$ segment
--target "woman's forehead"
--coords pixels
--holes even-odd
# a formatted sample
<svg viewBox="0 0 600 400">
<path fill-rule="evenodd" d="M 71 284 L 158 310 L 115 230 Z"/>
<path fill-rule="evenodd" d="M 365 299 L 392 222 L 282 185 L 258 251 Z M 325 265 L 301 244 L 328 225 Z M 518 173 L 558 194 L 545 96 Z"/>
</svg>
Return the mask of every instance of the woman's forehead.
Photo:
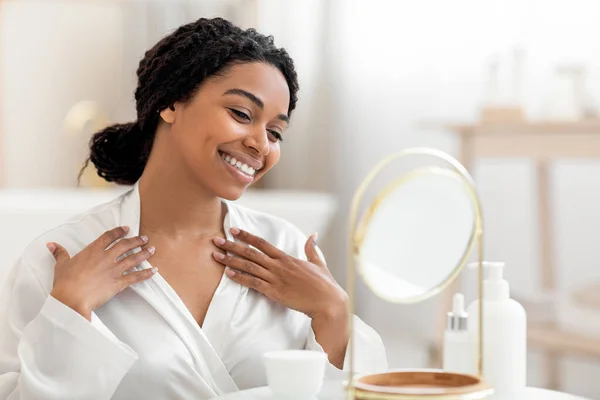
<svg viewBox="0 0 600 400">
<path fill-rule="evenodd" d="M 245 63 L 234 65 L 227 69 L 224 74 L 208 83 L 207 88 L 216 95 L 223 96 L 235 94 L 243 91 L 251 94 L 262 101 L 265 107 L 268 105 L 272 106 L 279 105 L 285 108 L 286 112 L 289 104 L 290 97 L 289 88 L 284 76 L 278 68 L 266 63 Z"/>
</svg>

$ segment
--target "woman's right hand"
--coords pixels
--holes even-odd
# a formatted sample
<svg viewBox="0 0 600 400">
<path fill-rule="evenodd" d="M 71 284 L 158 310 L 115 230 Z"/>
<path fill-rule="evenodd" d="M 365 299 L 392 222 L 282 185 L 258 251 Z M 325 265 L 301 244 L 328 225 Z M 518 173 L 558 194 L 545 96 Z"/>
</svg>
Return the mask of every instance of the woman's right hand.
<svg viewBox="0 0 600 400">
<path fill-rule="evenodd" d="M 128 231 L 128 227 L 119 227 L 106 232 L 72 258 L 60 244 L 51 242 L 46 245 L 57 262 L 54 271 L 54 282 L 51 296 L 76 311 L 90 321 L 92 311 L 104 304 L 117 294 L 132 284 L 148 279 L 156 273 L 156 268 L 147 269 L 124 274 L 124 272 L 134 267 L 154 254 L 154 247 L 148 247 L 139 252 L 123 257 L 127 252 L 143 246 L 147 243 L 147 238 L 143 236 L 124 239 Z M 108 249 L 106 249 L 118 239 L 122 239 Z"/>
</svg>

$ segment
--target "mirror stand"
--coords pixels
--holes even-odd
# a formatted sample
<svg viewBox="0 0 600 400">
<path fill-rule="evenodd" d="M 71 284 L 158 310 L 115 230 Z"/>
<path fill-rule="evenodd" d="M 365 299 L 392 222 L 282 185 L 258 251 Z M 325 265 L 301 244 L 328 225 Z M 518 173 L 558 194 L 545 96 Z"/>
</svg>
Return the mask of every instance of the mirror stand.
<svg viewBox="0 0 600 400">
<path fill-rule="evenodd" d="M 386 157 L 373 168 L 356 190 L 351 204 L 349 220 L 349 261 L 347 271 L 347 290 L 349 301 L 349 314 L 354 316 L 356 300 L 356 279 L 357 271 L 370 289 L 379 297 L 387 301 L 400 304 L 413 304 L 429 298 L 439 293 L 456 279 L 465 265 L 472 250 L 476 247 L 478 254 L 478 298 L 483 299 L 483 224 L 481 206 L 474 182 L 467 170 L 456 159 L 439 150 L 427 148 L 410 148 Z M 434 190 L 447 180 L 458 186 L 468 200 L 472 222 L 465 240 L 465 245 L 459 252 L 458 262 L 448 274 L 444 275 L 440 282 L 432 282 L 430 286 L 414 285 L 421 289 L 404 298 L 391 288 L 389 273 L 380 268 L 381 260 L 374 264 L 365 259 L 365 239 L 377 213 L 381 213 L 391 193 L 400 193 L 400 197 L 392 198 L 387 209 L 390 217 L 389 210 L 400 207 L 404 204 L 411 204 L 417 208 L 427 208 L 420 202 L 402 202 L 409 192 L 400 192 L 401 188 L 410 188 L 409 183 L 424 182 L 425 178 L 434 180 Z M 432 369 L 399 370 L 355 377 L 354 369 L 353 318 L 350 318 L 349 362 L 350 366 L 346 389 L 349 399 L 376 399 L 380 400 L 425 398 L 464 399 L 484 399 L 493 392 L 483 380 L 483 302 L 480 300 L 478 310 L 477 375 L 458 374 Z M 445 169 L 433 166 L 413 171 L 395 180 L 378 193 L 360 222 L 358 218 L 359 207 L 369 186 L 385 167 L 394 161 L 415 156 L 428 156 L 445 165 Z M 443 199 L 452 197 L 432 196 L 430 191 L 424 191 L 413 185 L 413 194 L 417 189 L 429 199 Z M 399 213 L 393 214 L 404 218 L 408 215 L 414 219 L 414 208 L 405 214 Z M 440 205 L 431 203 L 431 210 L 438 210 Z M 397 280 L 411 284 L 414 280 Z M 381 279 L 371 279 L 373 275 L 379 275 Z M 424 246 L 415 246 L 423 253 Z M 426 243 L 426 245 L 435 247 L 436 243 Z M 397 262 L 405 258 L 400 257 L 393 260 Z"/>
</svg>

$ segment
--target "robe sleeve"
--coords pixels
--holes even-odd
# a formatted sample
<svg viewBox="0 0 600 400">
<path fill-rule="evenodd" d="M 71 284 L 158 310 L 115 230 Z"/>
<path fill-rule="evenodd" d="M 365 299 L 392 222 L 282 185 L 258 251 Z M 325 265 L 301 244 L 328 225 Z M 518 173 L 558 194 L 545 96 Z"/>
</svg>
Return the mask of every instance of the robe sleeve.
<svg viewBox="0 0 600 400">
<path fill-rule="evenodd" d="M 376 331 L 355 315 L 353 315 L 353 333 L 352 337 L 354 345 L 354 366 L 353 371 L 360 374 L 367 374 L 383 372 L 388 368 L 386 353 L 384 345 L 380 336 Z M 329 362 L 326 369 L 326 379 L 336 380 L 347 379 L 347 374 L 343 372 L 350 370 L 349 357 L 349 345 L 344 360 L 343 369 L 340 370 Z M 321 345 L 316 341 L 316 337 L 312 327 L 310 327 L 306 345 L 306 349 L 320 351 L 324 351 Z M 317 251 L 321 259 L 326 261 L 325 257 L 318 246 Z"/>
<path fill-rule="evenodd" d="M 388 368 L 385 349 L 381 338 L 374 329 L 369 326 L 358 317 L 353 315 L 353 333 L 352 338 L 354 346 L 354 366 L 353 371 L 359 374 L 367 374 L 383 372 Z M 349 371 L 350 367 L 349 359 L 350 343 L 345 355 L 342 371 L 330 363 L 326 367 L 325 378 L 329 380 L 343 380 L 348 378 L 345 371 Z M 309 334 L 306 345 L 306 350 L 324 351 L 321 345 L 316 341 L 316 337 L 312 328 L 309 328 Z"/>
<path fill-rule="evenodd" d="M 379 334 L 357 316 L 353 314 L 353 333 L 352 338 L 354 346 L 354 366 L 353 371 L 360 374 L 369 374 L 387 371 L 388 366 L 385 348 L 382 340 Z M 290 232 L 296 232 L 291 234 L 289 253 L 298 258 L 306 260 L 305 245 L 307 238 L 302 232 L 295 227 L 290 227 Z M 329 380 L 344 380 L 348 378 L 347 372 L 350 368 L 349 357 L 350 344 L 346 352 L 342 371 L 329 362 L 326 367 L 325 378 Z M 310 319 L 307 319 L 308 329 L 308 335 L 305 344 L 305 349 L 324 352 L 322 346 L 317 342 L 315 334 L 312 328 Z M 326 258 L 321 249 L 317 246 L 316 250 L 320 258 L 327 264 Z"/>
<path fill-rule="evenodd" d="M 67 399 L 92 400 L 109 400 L 122 379 L 137 359 L 137 353 L 121 342 L 93 315 L 91 322 L 44 291 L 43 287 L 28 263 L 22 258 L 13 269 L 7 282 L 0 295 L 0 400 L 62 400 Z"/>
</svg>

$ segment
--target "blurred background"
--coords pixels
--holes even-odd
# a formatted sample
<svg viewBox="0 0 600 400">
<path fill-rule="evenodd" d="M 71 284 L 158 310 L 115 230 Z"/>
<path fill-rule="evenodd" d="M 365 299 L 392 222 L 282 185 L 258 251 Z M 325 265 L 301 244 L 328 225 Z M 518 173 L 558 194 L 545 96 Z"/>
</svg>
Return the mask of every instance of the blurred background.
<svg viewBox="0 0 600 400">
<path fill-rule="evenodd" d="M 525 305 L 530 323 L 528 385 L 556 389 L 591 398 L 600 398 L 600 329 L 600 249 L 597 233 L 600 219 L 600 4 L 597 0 L 431 0 L 409 1 L 373 0 L 0 0 L 0 252 L 3 256 L 0 280 L 29 241 L 75 212 L 82 211 L 127 189 L 103 185 L 88 169 L 79 188 L 76 177 L 86 157 L 89 135 L 104 124 L 135 120 L 133 94 L 136 84 L 135 69 L 145 50 L 174 28 L 200 17 L 222 16 L 240 25 L 274 35 L 277 44 L 287 48 L 297 65 L 301 87 L 299 105 L 282 148 L 282 160 L 262 184 L 239 200 L 290 219 L 307 234 L 320 230 L 320 242 L 334 276 L 344 284 L 347 261 L 347 220 L 350 198 L 362 178 L 383 156 L 409 146 L 432 146 L 448 152 L 463 161 L 477 182 L 486 217 L 486 258 L 507 263 L 506 272 L 514 296 Z M 360 286 L 357 314 L 379 331 L 387 347 L 390 367 L 435 367 L 440 333 L 440 315 L 447 311 L 444 294 L 419 305 L 401 306 L 386 304 Z M 472 280 L 465 271 L 462 283 Z"/>
</svg>

